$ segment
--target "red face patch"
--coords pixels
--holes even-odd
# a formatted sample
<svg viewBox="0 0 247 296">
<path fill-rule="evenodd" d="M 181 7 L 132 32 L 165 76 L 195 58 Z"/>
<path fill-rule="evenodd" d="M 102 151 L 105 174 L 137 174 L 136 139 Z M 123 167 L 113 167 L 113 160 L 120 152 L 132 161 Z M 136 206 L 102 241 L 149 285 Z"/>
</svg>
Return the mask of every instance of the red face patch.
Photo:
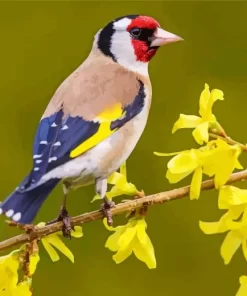
<svg viewBox="0 0 247 296">
<path fill-rule="evenodd" d="M 132 39 L 131 41 L 133 46 L 137 62 L 138 61 L 145 62 L 149 62 L 151 58 L 156 54 L 157 49 L 154 48 L 150 49 L 147 43 L 147 42 L 140 40 L 136 39 Z M 134 18 L 128 27 L 127 26 L 127 31 L 129 31 L 134 28 L 145 29 L 156 30 L 160 25 L 156 20 L 150 17 L 146 16 L 140 16 L 135 19 Z"/>
<path fill-rule="evenodd" d="M 132 40 L 132 43 L 134 50 L 136 58 L 137 61 L 144 62 L 149 62 L 151 59 L 155 54 L 157 50 L 158 49 L 154 49 L 156 48 L 149 49 L 148 45 L 143 41 L 137 40 Z"/>
<path fill-rule="evenodd" d="M 139 28 L 156 29 L 158 27 L 160 27 L 160 24 L 154 19 L 150 17 L 146 16 L 140 16 L 135 19 L 133 19 L 129 26 L 127 28 L 128 31 L 135 27 Z"/>
</svg>

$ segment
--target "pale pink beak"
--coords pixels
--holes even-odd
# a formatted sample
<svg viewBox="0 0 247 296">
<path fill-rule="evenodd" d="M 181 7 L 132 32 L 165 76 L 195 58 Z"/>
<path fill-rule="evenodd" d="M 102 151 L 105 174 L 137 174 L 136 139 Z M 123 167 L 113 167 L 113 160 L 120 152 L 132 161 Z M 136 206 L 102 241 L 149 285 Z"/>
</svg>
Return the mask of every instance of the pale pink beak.
<svg viewBox="0 0 247 296">
<path fill-rule="evenodd" d="M 160 28 L 157 28 L 156 32 L 155 32 L 153 37 L 152 37 L 150 46 L 153 47 L 157 46 L 161 46 L 165 44 L 172 43 L 184 40 L 182 38 L 174 34 L 164 30 Z"/>
</svg>

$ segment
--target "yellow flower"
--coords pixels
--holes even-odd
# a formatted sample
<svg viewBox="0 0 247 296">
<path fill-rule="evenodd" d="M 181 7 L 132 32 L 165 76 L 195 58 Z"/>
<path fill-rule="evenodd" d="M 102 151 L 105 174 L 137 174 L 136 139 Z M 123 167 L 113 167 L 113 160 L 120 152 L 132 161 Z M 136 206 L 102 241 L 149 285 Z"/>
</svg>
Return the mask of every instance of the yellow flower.
<svg viewBox="0 0 247 296">
<path fill-rule="evenodd" d="M 218 188 L 222 187 L 228 180 L 231 174 L 235 168 L 241 169 L 243 168 L 238 160 L 241 150 L 237 145 L 231 146 L 221 139 L 217 139 L 209 142 L 206 146 L 196 149 L 186 150 L 181 152 L 171 153 L 161 153 L 155 152 L 154 154 L 158 156 L 166 156 L 175 155 L 167 164 L 168 169 L 166 176 L 170 183 L 176 183 L 193 173 L 190 189 L 190 199 L 199 199 L 202 177 L 203 173 L 211 177 L 214 176 L 215 187 Z"/>
<path fill-rule="evenodd" d="M 104 218 L 104 223 L 107 229 L 111 231 L 115 231 L 115 233 L 110 236 L 106 242 L 105 247 L 112 251 L 117 253 L 113 257 L 113 259 L 117 264 L 122 262 L 125 260 L 134 252 L 135 256 L 141 261 L 142 261 L 151 269 L 156 268 L 156 260 L 152 243 L 146 232 L 147 225 L 143 217 L 138 219 L 136 218 L 131 218 L 127 224 L 123 226 L 119 226 L 115 228 L 108 226 Z"/>
<path fill-rule="evenodd" d="M 247 248 L 246 244 L 247 236 L 247 190 L 240 189 L 236 187 L 232 186 L 225 186 L 220 189 L 218 204 L 220 209 L 226 209 L 228 210 L 221 218 L 218 222 L 200 222 L 200 227 L 203 232 L 207 234 L 212 234 L 221 233 L 229 231 L 226 236 L 222 244 L 221 249 L 221 255 L 224 260 L 225 264 L 228 264 L 238 248 L 242 245 L 243 253 L 247 261 Z M 242 218 L 239 220 L 240 216 Z"/>
<path fill-rule="evenodd" d="M 39 252 L 35 252 L 29 256 L 29 262 L 28 279 L 18 283 L 18 273 L 21 266 L 23 250 L 25 253 L 26 247 L 25 245 L 19 249 L 12 252 L 8 255 L 0 257 L 0 295 L 7 296 L 32 296 L 31 289 L 31 284 L 32 280 L 31 277 L 35 271 L 37 264 L 40 259 L 38 253 Z"/>
<path fill-rule="evenodd" d="M 241 276 L 239 280 L 241 285 L 236 295 L 237 296 L 246 296 L 247 294 L 247 276 Z"/>
<path fill-rule="evenodd" d="M 181 114 L 179 118 L 175 123 L 173 127 L 172 132 L 173 133 L 182 128 L 194 128 L 192 134 L 197 143 L 201 145 L 205 142 L 207 143 L 209 139 L 208 129 L 217 122 L 215 117 L 212 113 L 212 109 L 213 105 L 216 100 L 223 100 L 223 93 L 221 90 L 215 89 L 210 92 L 209 87 L 206 83 L 205 87 L 201 94 L 200 98 L 199 107 L 199 113 L 201 117 L 198 116 Z"/>
<path fill-rule="evenodd" d="M 226 236 L 222 244 L 221 249 L 221 255 L 223 259 L 225 264 L 228 264 L 231 260 L 233 256 L 240 246 L 242 245 L 242 250 L 244 255 L 247 261 L 247 248 L 246 244 L 247 236 L 247 215 L 246 204 L 241 205 L 233 206 L 228 210 L 228 212 L 224 214 L 218 222 L 202 222 L 200 221 L 199 225 L 202 231 L 207 234 L 215 234 L 224 232 L 229 231 Z M 243 213 L 243 215 L 239 223 L 235 221 L 240 218 Z"/>
<path fill-rule="evenodd" d="M 14 291 L 13 290 L 11 296 L 32 296 L 32 293 L 30 289 L 30 286 L 27 281 L 23 281 L 19 283 L 16 287 Z M 5 296 L 5 294 L 2 295 Z"/>
<path fill-rule="evenodd" d="M 168 169 L 166 174 L 166 178 L 168 179 L 170 183 L 176 183 L 185 178 L 189 175 L 193 173 L 192 180 L 190 188 L 190 199 L 198 199 L 200 195 L 201 184 L 203 171 L 203 160 L 208 154 L 208 150 L 202 150 L 192 149 L 190 150 L 186 150 L 181 152 L 171 153 L 160 153 L 156 152 L 153 154 L 160 156 L 166 156 L 175 155 L 167 164 Z"/>
<path fill-rule="evenodd" d="M 60 260 L 60 258 L 57 252 L 54 248 L 55 247 L 56 248 L 62 253 L 73 263 L 74 263 L 74 256 L 67 246 L 66 246 L 57 234 L 62 235 L 61 231 L 58 232 L 44 237 L 41 239 L 43 245 L 50 257 L 53 262 Z M 82 237 L 83 236 L 82 229 L 80 226 L 75 226 L 75 231 L 72 230 L 71 235 L 72 236 L 78 238 Z M 44 227 L 46 223 L 42 222 L 37 225 L 39 227 Z"/>
<path fill-rule="evenodd" d="M 0 257 L 0 296 L 2 291 L 5 291 L 10 290 L 15 288 L 18 282 L 18 270 L 20 265 L 19 258 L 19 253 L 20 255 L 19 249 L 18 251 L 14 251 L 7 255 L 2 257 Z"/>
<path fill-rule="evenodd" d="M 132 196 L 137 194 L 138 190 L 134 184 L 128 182 L 127 179 L 126 162 L 124 162 L 120 168 L 120 172 L 115 172 L 108 177 L 108 184 L 114 185 L 109 192 L 106 193 L 107 198 L 111 200 L 114 197 L 116 197 L 124 194 Z M 98 195 L 97 195 L 93 198 L 92 202 L 102 198 Z"/>
<path fill-rule="evenodd" d="M 243 210 L 247 202 L 247 190 L 242 189 L 232 186 L 227 185 L 222 187 L 219 192 L 218 205 L 219 209 L 229 209 L 234 206 L 242 206 Z"/>
<path fill-rule="evenodd" d="M 230 145 L 221 139 L 217 139 L 217 140 L 209 142 L 208 145 L 209 146 L 215 145 L 216 147 L 210 150 L 211 152 L 204 158 L 203 163 L 203 173 L 211 177 L 214 175 L 215 186 L 217 189 L 224 185 L 227 181 L 235 168 L 240 169 L 244 169 L 241 165 L 238 160 L 241 150 L 237 145 Z"/>
<path fill-rule="evenodd" d="M 35 273 L 37 266 L 38 262 L 40 261 L 40 257 L 38 253 L 39 252 L 36 252 L 32 254 L 29 257 L 29 276 L 31 276 Z"/>
<path fill-rule="evenodd" d="M 24 282 L 21 282 L 15 286 L 13 287 L 9 287 L 11 286 L 2 289 L 1 291 L 0 289 L 0 296 L 32 296 L 32 291 L 31 293 L 30 287 L 27 281 L 22 281 Z"/>
</svg>

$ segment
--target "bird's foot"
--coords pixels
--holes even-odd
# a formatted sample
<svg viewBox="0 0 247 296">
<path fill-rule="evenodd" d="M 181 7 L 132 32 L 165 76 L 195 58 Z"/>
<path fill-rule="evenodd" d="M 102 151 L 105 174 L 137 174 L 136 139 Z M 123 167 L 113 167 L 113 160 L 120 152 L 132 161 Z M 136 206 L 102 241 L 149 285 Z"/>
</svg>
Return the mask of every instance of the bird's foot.
<svg viewBox="0 0 247 296">
<path fill-rule="evenodd" d="M 74 228 L 71 224 L 71 219 L 66 208 L 65 207 L 61 207 L 63 208 L 61 209 L 58 217 L 59 221 L 62 221 L 63 223 L 63 229 L 62 227 L 63 236 L 69 239 L 71 239 L 71 230 L 74 230 Z"/>
<path fill-rule="evenodd" d="M 51 221 L 45 224 L 47 225 L 52 224 L 56 222 L 62 221 L 63 223 L 62 232 L 64 237 L 71 239 L 71 230 L 74 230 L 74 228 L 71 224 L 71 219 L 65 206 L 62 206 L 62 207 L 57 218 L 56 219 Z"/>
<path fill-rule="evenodd" d="M 112 226 L 113 222 L 111 210 L 111 208 L 115 207 L 115 203 L 112 201 L 106 198 L 104 198 L 104 203 L 101 205 L 101 209 L 100 210 L 102 211 L 104 218 L 107 218 L 107 224 L 110 226 Z"/>
</svg>

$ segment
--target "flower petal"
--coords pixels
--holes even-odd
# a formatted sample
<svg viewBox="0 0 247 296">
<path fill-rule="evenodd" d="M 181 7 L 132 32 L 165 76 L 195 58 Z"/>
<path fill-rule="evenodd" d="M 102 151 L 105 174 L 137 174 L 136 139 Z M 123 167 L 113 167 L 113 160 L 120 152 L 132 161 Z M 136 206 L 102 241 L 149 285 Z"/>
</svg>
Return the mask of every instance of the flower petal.
<svg viewBox="0 0 247 296">
<path fill-rule="evenodd" d="M 82 227 L 80 226 L 75 226 L 74 229 L 76 229 L 71 231 L 71 236 L 77 238 L 81 238 L 83 235 Z"/>
<path fill-rule="evenodd" d="M 144 219 L 140 219 L 138 222 L 137 227 L 137 238 L 140 242 L 142 244 L 146 244 L 147 240 L 147 235 L 146 231 L 147 225 Z"/>
<path fill-rule="evenodd" d="M 173 184 L 176 183 L 185 178 L 193 172 L 193 170 L 188 171 L 183 173 L 177 174 L 170 173 L 172 172 L 168 169 L 166 175 L 167 180 L 168 178 L 169 183 Z"/>
<path fill-rule="evenodd" d="M 239 236 L 238 237 L 234 231 L 230 231 L 226 236 L 221 247 L 221 248 L 220 252 L 225 264 L 228 264 L 231 260 L 233 256 L 239 247 L 240 247 L 242 240 Z"/>
<path fill-rule="evenodd" d="M 50 245 L 46 239 L 47 238 L 44 238 L 41 240 L 43 245 L 50 257 L 53 262 L 59 261 L 60 259 L 59 255 L 58 254 L 54 248 Z"/>
<path fill-rule="evenodd" d="M 247 204 L 247 190 L 245 190 L 238 188 L 234 186 L 223 186 L 220 190 L 218 202 L 219 209 L 228 209 L 232 206 L 235 206 L 243 204 Z"/>
<path fill-rule="evenodd" d="M 195 149 L 190 149 L 192 150 L 187 150 L 182 152 L 174 157 L 168 162 L 167 166 L 171 173 L 175 174 L 179 174 L 187 172 L 191 170 L 195 170 L 195 169 L 198 165 L 198 157 Z"/>
<path fill-rule="evenodd" d="M 247 250 L 246 239 L 247 238 L 243 239 L 242 244 L 242 250 L 246 261 L 247 259 Z"/>
<path fill-rule="evenodd" d="M 230 207 L 230 208 L 227 213 L 228 215 L 227 224 L 230 225 L 230 224 L 233 225 L 232 222 L 239 223 L 241 222 L 232 221 L 235 220 L 239 219 L 242 214 L 243 214 L 246 209 L 246 205 L 235 205 L 237 206 Z M 231 227 L 230 229 L 232 229 Z"/>
<path fill-rule="evenodd" d="M 103 223 L 106 229 L 110 231 L 116 231 L 118 227 L 114 228 L 114 227 L 108 225 L 107 220 L 107 218 L 104 218 L 103 221 Z"/>
<path fill-rule="evenodd" d="M 208 175 L 210 176 L 215 175 L 214 182 L 215 180 L 215 187 L 218 189 L 224 185 L 226 183 L 230 176 L 236 165 L 236 161 L 239 155 L 239 151 L 237 147 L 231 146 L 229 145 L 224 141 L 220 139 L 216 139 L 215 143 L 217 147 L 212 149 L 210 154 L 206 157 L 204 158 L 203 167 L 203 172 Z"/>
<path fill-rule="evenodd" d="M 191 115 L 180 114 L 179 118 L 175 123 L 172 130 L 172 133 L 175 133 L 178 129 L 185 128 L 194 128 L 201 123 L 202 119 L 201 118 L 197 116 Z"/>
<path fill-rule="evenodd" d="M 155 155 L 160 156 L 174 156 L 179 154 L 184 151 L 181 151 L 179 152 L 166 153 L 154 152 Z"/>
<path fill-rule="evenodd" d="M 29 260 L 30 260 L 29 263 L 29 275 L 33 275 L 35 273 L 37 265 L 40 260 L 40 257 L 38 252 L 34 252 L 36 253 L 31 254 Z"/>
<path fill-rule="evenodd" d="M 50 235 L 46 237 L 47 242 L 52 245 L 56 248 L 63 254 L 73 263 L 74 263 L 74 256 L 67 246 L 63 243 L 61 239 L 56 235 Z"/>
<path fill-rule="evenodd" d="M 128 248 L 123 249 L 119 249 L 117 253 L 112 257 L 114 261 L 118 264 L 122 262 L 128 258 L 132 253 L 132 247 L 130 246 L 126 247 Z"/>
<path fill-rule="evenodd" d="M 96 194 L 91 201 L 92 204 L 94 201 L 102 199 L 99 194 Z"/>
<path fill-rule="evenodd" d="M 115 172 L 109 176 L 107 182 L 110 184 L 114 185 L 118 182 L 120 181 L 121 182 L 122 180 L 126 180 L 125 176 L 118 172 Z"/>
<path fill-rule="evenodd" d="M 208 131 L 209 123 L 207 122 L 203 122 L 196 127 L 192 133 L 193 136 L 196 141 L 199 145 L 203 145 L 204 142 L 207 143 L 209 139 L 209 135 Z"/>
<path fill-rule="evenodd" d="M 147 234 L 146 235 L 146 240 L 145 238 L 146 243 L 144 244 L 143 244 L 138 240 L 137 239 L 134 241 L 133 250 L 134 253 L 137 258 L 141 261 L 145 263 L 148 267 L 148 268 L 152 269 L 156 268 L 156 261 L 154 249 L 151 241 Z"/>
<path fill-rule="evenodd" d="M 222 91 L 218 89 L 213 89 L 211 92 L 210 101 L 211 99 L 212 103 L 216 102 L 218 100 L 224 100 L 224 95 L 223 91 Z"/>
<path fill-rule="evenodd" d="M 194 172 L 190 188 L 190 198 L 191 200 L 196 199 L 198 199 L 200 195 L 201 186 L 202 178 L 202 167 L 198 166 Z"/>
<path fill-rule="evenodd" d="M 137 228 L 135 227 L 128 227 L 128 225 L 125 229 L 125 230 L 121 235 L 118 241 L 118 244 L 119 248 L 124 249 L 128 247 L 136 234 L 137 230 Z"/>
<path fill-rule="evenodd" d="M 227 224 L 227 222 L 230 218 L 228 213 L 225 213 L 221 218 L 219 221 L 215 222 L 205 222 L 199 221 L 199 226 L 202 231 L 206 234 L 214 234 L 221 233 L 225 232 L 229 230 L 229 228 Z"/>
<path fill-rule="evenodd" d="M 246 296 L 247 294 L 247 276 L 241 276 L 240 279 L 240 283 L 241 285 L 236 295 L 237 296 Z"/>
<path fill-rule="evenodd" d="M 124 231 L 125 229 L 124 225 L 123 227 L 122 225 L 121 228 L 120 228 L 115 232 L 113 234 L 109 236 L 105 244 L 105 247 L 114 252 L 118 251 L 119 247 L 118 242 L 120 238 L 120 237 Z"/>
<path fill-rule="evenodd" d="M 199 113 L 201 116 L 202 117 L 206 117 L 208 109 L 208 104 L 210 97 L 210 92 L 208 84 L 205 84 L 204 90 L 202 92 L 200 96 L 199 103 Z"/>
<path fill-rule="evenodd" d="M 13 296 L 32 296 L 32 293 L 29 285 L 27 281 L 22 281 L 24 282 L 20 282 L 16 287 L 16 289 L 14 289 L 13 294 L 10 295 Z"/>
</svg>

